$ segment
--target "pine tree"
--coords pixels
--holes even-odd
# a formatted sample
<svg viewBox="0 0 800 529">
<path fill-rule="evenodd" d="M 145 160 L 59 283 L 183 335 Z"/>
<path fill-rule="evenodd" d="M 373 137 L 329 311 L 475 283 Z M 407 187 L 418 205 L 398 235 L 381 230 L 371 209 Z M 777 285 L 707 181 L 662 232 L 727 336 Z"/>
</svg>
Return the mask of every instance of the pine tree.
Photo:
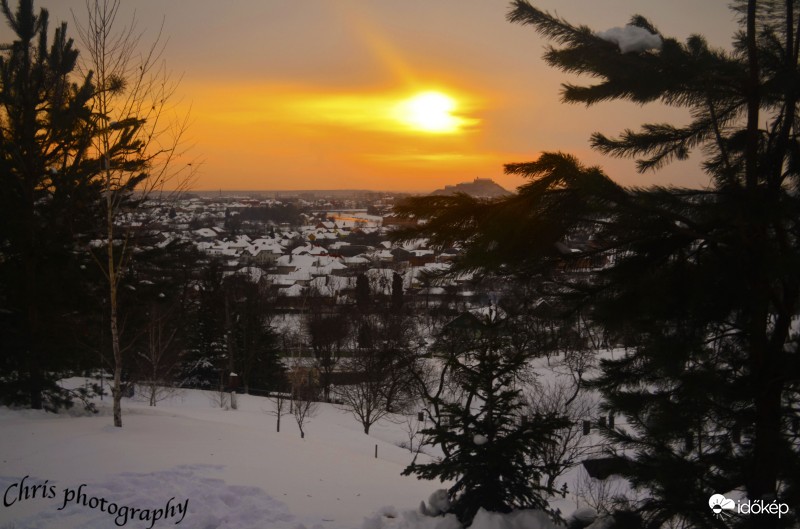
<svg viewBox="0 0 800 529">
<path fill-rule="evenodd" d="M 319 371 L 319 384 L 322 390 L 324 400 L 329 403 L 334 371 L 342 357 L 343 351 L 350 333 L 350 323 L 348 315 L 340 309 L 328 309 L 317 300 L 311 304 L 311 309 L 306 316 L 306 324 L 310 348 L 314 358 L 315 366 Z"/>
<path fill-rule="evenodd" d="M 227 366 L 223 307 L 224 303 L 224 293 L 222 289 L 222 270 L 219 262 L 213 259 L 202 272 L 199 280 L 196 299 L 192 306 L 188 352 L 182 362 L 180 378 L 185 386 L 207 389 L 219 389 L 221 385 L 221 374 Z"/>
<path fill-rule="evenodd" d="M 42 10 L 36 15 L 32 0 L 22 0 L 14 13 L 5 0 L 0 5 L 15 40 L 0 51 L 0 242 L 0 323 L 4 353 L 2 391 L 6 402 L 29 404 L 33 408 L 52 407 L 66 402 L 55 383 L 56 371 L 74 365 L 72 358 L 77 352 L 72 337 L 81 333 L 74 318 L 83 298 L 81 259 L 76 249 L 76 235 L 91 226 L 98 189 L 91 183 L 85 155 L 91 136 L 89 102 L 94 92 L 91 75 L 79 76 L 75 71 L 78 52 L 67 37 L 65 24 L 58 26 L 50 42 L 48 11 Z"/>
<path fill-rule="evenodd" d="M 392 277 L 391 294 L 391 304 L 392 312 L 398 314 L 402 312 L 404 303 L 403 280 L 402 276 L 396 272 L 394 272 Z"/>
<path fill-rule="evenodd" d="M 461 197 L 414 198 L 400 212 L 430 219 L 422 228 L 406 231 L 409 237 L 429 236 L 439 246 L 462 240 L 466 249 L 460 267 L 537 276 L 554 306 L 573 307 L 628 348 L 625 356 L 601 362 L 602 374 L 595 382 L 609 408 L 625 416 L 628 428 L 607 432 L 613 442 L 633 459 L 624 474 L 644 494 L 637 506 L 650 528 L 685 522 L 695 527 L 726 527 L 700 499 L 739 488 L 752 500 L 800 505 L 800 438 L 792 426 L 800 398 L 800 357 L 794 321 L 800 311 L 800 219 L 797 112 L 798 14 L 794 0 L 736 2 L 742 26 L 731 51 L 711 49 L 702 37 L 692 36 L 684 44 L 664 36 L 644 17 L 633 17 L 630 25 L 660 39 L 660 47 L 627 52 L 585 27 L 578 27 L 517 0 L 508 16 L 511 21 L 530 25 L 563 47 L 549 47 L 544 60 L 566 72 L 590 75 L 599 81 L 590 86 L 564 85 L 565 101 L 592 104 L 618 99 L 641 103 L 658 102 L 692 111 L 689 125 L 649 124 L 613 139 L 598 133 L 591 137 L 594 147 L 613 156 L 637 157 L 640 171 L 656 170 L 673 159 L 685 159 L 694 148 L 706 153 L 703 168 L 712 179 L 709 189 L 623 188 L 597 168 L 583 167 L 574 157 L 547 152 L 534 162 L 507 165 L 506 172 L 530 179 L 513 197 L 490 202 Z M 751 528 L 789 526 L 793 519 L 764 516 L 734 521 Z"/>
<path fill-rule="evenodd" d="M 455 480 L 449 491 L 453 511 L 462 523 L 469 524 L 480 508 L 495 512 L 508 512 L 515 508 L 535 508 L 549 510 L 547 500 L 555 491 L 538 483 L 543 470 L 537 456 L 544 446 L 554 441 L 557 429 L 565 423 L 555 416 L 522 418 L 523 401 L 520 380 L 527 367 L 529 356 L 526 351 L 512 346 L 504 318 L 494 309 L 485 315 L 462 314 L 446 326 L 435 348 L 461 390 L 457 399 L 436 395 L 428 404 L 448 419 L 436 421 L 437 425 L 422 432 L 428 439 L 427 444 L 439 445 L 446 457 L 429 463 L 413 463 L 403 471 L 403 475 L 414 474 L 423 479 Z"/>
<path fill-rule="evenodd" d="M 355 299 L 358 310 L 363 313 L 367 313 L 369 310 L 372 302 L 371 295 L 371 290 L 367 276 L 361 273 L 356 276 L 355 293 Z"/>
<path fill-rule="evenodd" d="M 228 319 L 231 327 L 226 330 L 232 339 L 233 345 L 229 364 L 232 371 L 238 373 L 245 393 L 250 393 L 252 389 L 263 392 L 276 390 L 284 385 L 285 370 L 279 358 L 278 344 L 278 335 L 269 325 L 269 306 L 265 290 L 245 276 L 235 274 L 224 280 L 224 289 L 230 314 Z"/>
</svg>

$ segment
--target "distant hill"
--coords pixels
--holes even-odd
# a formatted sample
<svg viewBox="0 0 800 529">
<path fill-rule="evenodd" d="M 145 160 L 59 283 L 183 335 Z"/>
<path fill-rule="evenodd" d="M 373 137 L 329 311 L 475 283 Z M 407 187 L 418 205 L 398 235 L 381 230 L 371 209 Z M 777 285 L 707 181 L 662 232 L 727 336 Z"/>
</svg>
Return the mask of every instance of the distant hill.
<svg viewBox="0 0 800 529">
<path fill-rule="evenodd" d="M 454 185 L 448 185 L 431 193 L 431 195 L 450 195 L 458 193 L 464 193 L 477 198 L 493 198 L 512 194 L 491 179 L 485 178 L 476 178 L 471 182 L 465 182 Z"/>
</svg>

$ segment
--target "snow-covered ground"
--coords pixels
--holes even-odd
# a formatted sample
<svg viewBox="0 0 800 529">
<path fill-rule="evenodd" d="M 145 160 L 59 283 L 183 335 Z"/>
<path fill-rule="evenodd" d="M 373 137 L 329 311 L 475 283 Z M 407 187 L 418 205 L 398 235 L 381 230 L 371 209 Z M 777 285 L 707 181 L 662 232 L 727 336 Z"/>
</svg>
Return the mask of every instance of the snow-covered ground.
<svg viewBox="0 0 800 529">
<path fill-rule="evenodd" d="M 221 410 L 210 392 L 182 391 L 152 408 L 134 400 L 123 400 L 124 428 L 113 428 L 108 398 L 100 404 L 99 415 L 60 414 L 0 408 L 0 491 L 5 495 L 0 510 L 0 529 L 178 527 L 204 529 L 286 528 L 363 529 L 452 528 L 459 526 L 453 517 L 426 518 L 416 512 L 421 501 L 443 485 L 400 475 L 413 456 L 396 444 L 408 438 L 403 425 L 383 422 L 373 427 L 368 437 L 349 414 L 332 406 L 322 405 L 306 426 L 306 439 L 301 439 L 292 415 L 283 415 L 279 434 L 271 400 L 238 395 L 238 410 Z M 512 527 L 484 512 L 474 525 Z M 562 511 L 570 513 L 576 505 L 563 499 Z M 527 527 L 533 527 L 530 514 L 518 520 Z"/>
</svg>

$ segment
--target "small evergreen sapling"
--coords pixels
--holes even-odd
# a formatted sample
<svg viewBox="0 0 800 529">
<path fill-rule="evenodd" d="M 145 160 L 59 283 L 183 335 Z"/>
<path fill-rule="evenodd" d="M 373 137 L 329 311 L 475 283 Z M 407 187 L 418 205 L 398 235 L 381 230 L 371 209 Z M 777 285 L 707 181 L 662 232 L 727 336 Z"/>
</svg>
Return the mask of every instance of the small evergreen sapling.
<svg viewBox="0 0 800 529">
<path fill-rule="evenodd" d="M 554 441 L 557 429 L 564 425 L 564 421 L 554 416 L 540 416 L 527 421 L 521 421 L 522 395 L 517 383 L 527 367 L 527 351 L 513 348 L 503 320 L 493 308 L 485 318 L 466 313 L 447 325 L 439 340 L 440 349 L 448 348 L 450 352 L 445 359 L 463 394 L 461 399 L 437 403 L 442 414 L 450 419 L 446 421 L 437 421 L 437 425 L 422 432 L 428 439 L 428 444 L 440 446 L 446 455 L 442 460 L 421 464 L 413 463 L 403 471 L 404 475 L 414 474 L 423 479 L 454 480 L 454 485 L 448 490 L 452 503 L 452 510 L 463 523 L 469 524 L 480 508 L 496 512 L 508 512 L 515 508 L 534 508 L 549 510 L 546 498 L 556 491 L 539 484 L 543 466 L 536 456 L 544 446 Z"/>
</svg>

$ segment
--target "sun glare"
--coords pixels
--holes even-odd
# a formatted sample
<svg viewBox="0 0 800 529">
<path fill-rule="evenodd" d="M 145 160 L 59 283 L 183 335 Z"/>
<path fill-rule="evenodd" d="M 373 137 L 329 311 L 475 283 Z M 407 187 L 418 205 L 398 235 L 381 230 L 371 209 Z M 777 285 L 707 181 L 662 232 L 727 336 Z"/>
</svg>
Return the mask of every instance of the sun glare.
<svg viewBox="0 0 800 529">
<path fill-rule="evenodd" d="M 458 105 L 454 99 L 440 92 L 429 91 L 420 93 L 400 103 L 397 110 L 398 119 L 405 124 L 415 130 L 431 133 L 453 133 L 459 131 L 463 120 L 452 114 Z"/>
</svg>

